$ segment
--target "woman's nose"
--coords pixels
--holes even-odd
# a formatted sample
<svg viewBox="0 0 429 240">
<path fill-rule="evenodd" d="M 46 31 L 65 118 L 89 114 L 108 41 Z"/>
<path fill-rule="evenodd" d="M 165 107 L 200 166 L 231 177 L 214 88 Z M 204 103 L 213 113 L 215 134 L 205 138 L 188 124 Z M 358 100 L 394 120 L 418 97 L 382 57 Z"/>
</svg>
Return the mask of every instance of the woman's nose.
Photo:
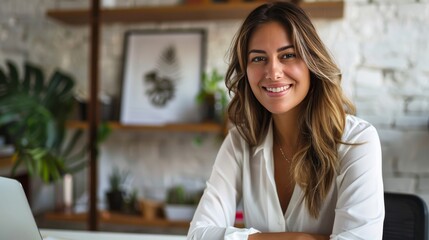
<svg viewBox="0 0 429 240">
<path fill-rule="evenodd" d="M 273 59 L 275 60 L 269 61 L 266 65 L 266 78 L 272 80 L 276 80 L 282 78 L 283 76 L 282 64 L 281 63 L 278 59 Z"/>
</svg>

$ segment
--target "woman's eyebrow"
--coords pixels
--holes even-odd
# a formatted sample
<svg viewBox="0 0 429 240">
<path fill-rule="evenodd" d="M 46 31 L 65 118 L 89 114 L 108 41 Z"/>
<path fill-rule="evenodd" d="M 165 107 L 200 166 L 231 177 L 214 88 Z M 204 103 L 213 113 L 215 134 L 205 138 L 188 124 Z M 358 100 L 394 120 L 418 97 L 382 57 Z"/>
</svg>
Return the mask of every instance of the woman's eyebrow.
<svg viewBox="0 0 429 240">
<path fill-rule="evenodd" d="M 262 50 L 254 49 L 250 50 L 249 49 L 248 55 L 250 55 L 252 53 L 257 53 L 266 54 L 266 51 Z M 288 46 L 284 46 L 277 49 L 277 52 L 280 52 L 290 48 L 294 48 L 294 46 L 292 45 L 286 45 Z"/>
<path fill-rule="evenodd" d="M 294 48 L 294 46 L 292 45 L 288 45 L 277 49 L 277 52 L 280 52 L 290 48 Z"/>
<path fill-rule="evenodd" d="M 267 53 L 263 50 L 262 50 L 253 49 L 249 51 L 248 54 L 249 55 L 252 53 L 260 53 L 264 54 Z"/>
</svg>

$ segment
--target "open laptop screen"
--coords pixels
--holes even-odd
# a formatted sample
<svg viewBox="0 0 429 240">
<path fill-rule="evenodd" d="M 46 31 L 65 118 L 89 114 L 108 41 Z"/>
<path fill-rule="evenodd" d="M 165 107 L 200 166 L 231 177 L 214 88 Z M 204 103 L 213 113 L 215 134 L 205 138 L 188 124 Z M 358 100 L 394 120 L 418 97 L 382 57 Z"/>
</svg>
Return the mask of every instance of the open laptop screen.
<svg viewBox="0 0 429 240">
<path fill-rule="evenodd" d="M 32 213 L 22 186 L 19 182 L 13 179 L 2 177 L 0 177 L 0 239 L 33 240 L 43 240 L 40 234 Z"/>
</svg>

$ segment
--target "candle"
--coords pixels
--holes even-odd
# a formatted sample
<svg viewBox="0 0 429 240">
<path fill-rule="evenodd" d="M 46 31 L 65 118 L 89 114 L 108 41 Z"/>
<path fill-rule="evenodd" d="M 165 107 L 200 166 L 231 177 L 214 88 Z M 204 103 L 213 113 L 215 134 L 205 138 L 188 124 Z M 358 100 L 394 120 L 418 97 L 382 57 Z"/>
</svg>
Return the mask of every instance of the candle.
<svg viewBox="0 0 429 240">
<path fill-rule="evenodd" d="M 73 201 L 73 182 L 72 175 L 70 174 L 66 174 L 65 173 L 63 182 L 64 184 L 64 203 L 66 208 L 68 208 L 72 207 Z"/>
</svg>

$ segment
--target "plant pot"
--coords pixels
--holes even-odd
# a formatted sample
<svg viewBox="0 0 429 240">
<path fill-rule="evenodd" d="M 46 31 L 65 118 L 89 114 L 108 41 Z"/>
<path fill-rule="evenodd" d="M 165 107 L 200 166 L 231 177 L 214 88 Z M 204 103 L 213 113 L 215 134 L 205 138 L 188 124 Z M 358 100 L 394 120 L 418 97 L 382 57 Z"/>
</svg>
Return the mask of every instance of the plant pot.
<svg viewBox="0 0 429 240">
<path fill-rule="evenodd" d="M 166 204 L 164 209 L 167 219 L 171 220 L 182 221 L 191 221 L 196 210 L 196 206 L 192 205 L 171 204 Z"/>
<path fill-rule="evenodd" d="M 204 120 L 209 121 L 214 121 L 216 118 L 215 104 L 216 102 L 215 95 L 213 94 L 207 94 L 204 99 Z"/>
<path fill-rule="evenodd" d="M 108 205 L 108 209 L 111 211 L 121 211 L 124 203 L 123 192 L 121 191 L 110 191 L 106 193 L 106 197 Z"/>
<path fill-rule="evenodd" d="M 224 115 L 223 110 L 224 112 L 224 108 L 222 104 L 222 97 L 220 93 L 216 93 L 212 94 L 207 94 L 204 98 L 203 108 L 204 114 L 204 120 L 209 121 L 219 122 L 223 122 Z"/>
</svg>

